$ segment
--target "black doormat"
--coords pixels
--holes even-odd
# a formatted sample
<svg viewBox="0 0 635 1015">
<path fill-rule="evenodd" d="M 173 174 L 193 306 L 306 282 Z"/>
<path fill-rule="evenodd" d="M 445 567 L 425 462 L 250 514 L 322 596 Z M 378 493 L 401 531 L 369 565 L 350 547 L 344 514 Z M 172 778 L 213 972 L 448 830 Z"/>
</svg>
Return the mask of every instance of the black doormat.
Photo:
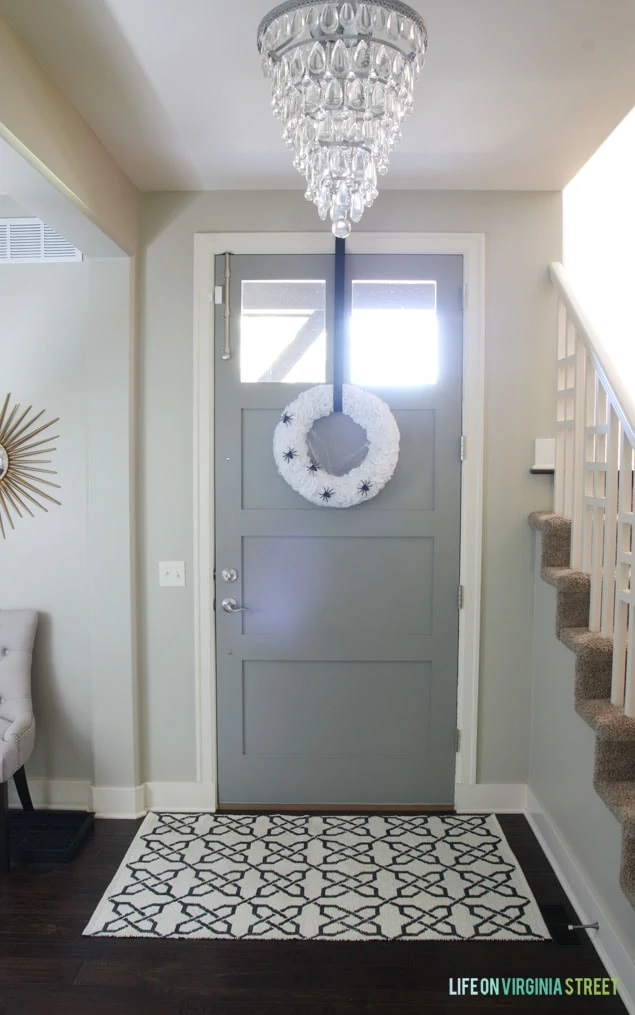
<svg viewBox="0 0 635 1015">
<path fill-rule="evenodd" d="M 94 825 L 94 813 L 83 811 L 34 810 L 34 811 L 9 810 L 9 821 L 10 858 L 12 862 L 68 862 L 73 859 L 84 840 L 92 833 Z"/>
</svg>

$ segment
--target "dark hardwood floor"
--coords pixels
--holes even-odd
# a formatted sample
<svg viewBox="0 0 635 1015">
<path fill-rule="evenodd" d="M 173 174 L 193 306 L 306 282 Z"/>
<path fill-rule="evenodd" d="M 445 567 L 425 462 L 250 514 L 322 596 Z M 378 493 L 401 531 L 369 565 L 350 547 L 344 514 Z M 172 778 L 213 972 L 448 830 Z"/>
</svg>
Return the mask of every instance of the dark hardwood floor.
<svg viewBox="0 0 635 1015">
<path fill-rule="evenodd" d="M 283 942 L 170 941 L 82 938 L 82 930 L 127 849 L 138 822 L 98 820 L 94 835 L 71 865 L 16 865 L 0 884 L 0 1015 L 279 1015 L 404 1015 L 467 1012 L 525 1012 L 612 1015 L 626 1011 L 618 997 L 511 997 L 449 996 L 449 980 L 465 977 L 605 977 L 605 972 L 585 933 L 560 936 L 558 927 L 574 914 L 523 816 L 503 815 L 499 820 L 541 906 L 549 907 L 557 939 L 545 943 L 429 942 L 331 943 Z"/>
</svg>

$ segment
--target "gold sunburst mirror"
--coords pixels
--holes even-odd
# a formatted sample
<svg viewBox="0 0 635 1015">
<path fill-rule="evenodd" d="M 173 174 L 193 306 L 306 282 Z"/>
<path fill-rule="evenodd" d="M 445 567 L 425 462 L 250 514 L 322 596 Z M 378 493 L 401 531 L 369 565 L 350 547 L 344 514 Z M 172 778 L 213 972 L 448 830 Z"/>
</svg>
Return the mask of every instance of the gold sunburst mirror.
<svg viewBox="0 0 635 1015">
<path fill-rule="evenodd" d="M 44 477 L 55 475 L 57 470 L 43 467 L 51 464 L 51 458 L 44 457 L 57 449 L 51 445 L 59 435 L 44 436 L 44 432 L 56 423 L 59 418 L 37 425 L 46 410 L 32 415 L 32 405 L 21 411 L 18 404 L 11 405 L 11 395 L 7 394 L 0 410 L 0 534 L 6 539 L 7 526 L 15 528 L 14 519 L 28 514 L 34 517 L 32 506 L 48 511 L 46 503 L 61 504 L 58 500 L 46 491 L 45 487 L 60 489 L 58 484 Z"/>
</svg>

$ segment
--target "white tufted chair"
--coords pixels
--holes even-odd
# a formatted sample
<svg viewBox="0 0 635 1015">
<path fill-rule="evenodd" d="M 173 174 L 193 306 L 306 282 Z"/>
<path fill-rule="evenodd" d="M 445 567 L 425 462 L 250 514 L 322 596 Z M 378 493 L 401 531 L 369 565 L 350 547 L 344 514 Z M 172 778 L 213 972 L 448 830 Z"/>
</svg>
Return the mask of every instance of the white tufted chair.
<svg viewBox="0 0 635 1015">
<path fill-rule="evenodd" d="M 32 652 L 39 614 L 31 610 L 0 610 L 0 788 L 2 795 L 0 806 L 0 870 L 6 871 L 9 865 L 8 844 L 8 781 L 13 777 L 24 809 L 33 809 L 23 766 L 33 750 L 35 727 L 31 696 L 31 672 Z"/>
</svg>

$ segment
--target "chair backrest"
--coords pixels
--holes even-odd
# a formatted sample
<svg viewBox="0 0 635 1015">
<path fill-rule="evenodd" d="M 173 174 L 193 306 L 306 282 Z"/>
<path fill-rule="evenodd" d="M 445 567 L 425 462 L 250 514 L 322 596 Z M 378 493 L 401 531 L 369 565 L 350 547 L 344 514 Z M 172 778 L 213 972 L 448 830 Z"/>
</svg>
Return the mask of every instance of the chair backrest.
<svg viewBox="0 0 635 1015">
<path fill-rule="evenodd" d="M 10 723 L 32 710 L 31 691 L 31 667 L 33 646 L 38 620 L 38 612 L 31 610 L 0 610 L 0 720 Z"/>
</svg>

